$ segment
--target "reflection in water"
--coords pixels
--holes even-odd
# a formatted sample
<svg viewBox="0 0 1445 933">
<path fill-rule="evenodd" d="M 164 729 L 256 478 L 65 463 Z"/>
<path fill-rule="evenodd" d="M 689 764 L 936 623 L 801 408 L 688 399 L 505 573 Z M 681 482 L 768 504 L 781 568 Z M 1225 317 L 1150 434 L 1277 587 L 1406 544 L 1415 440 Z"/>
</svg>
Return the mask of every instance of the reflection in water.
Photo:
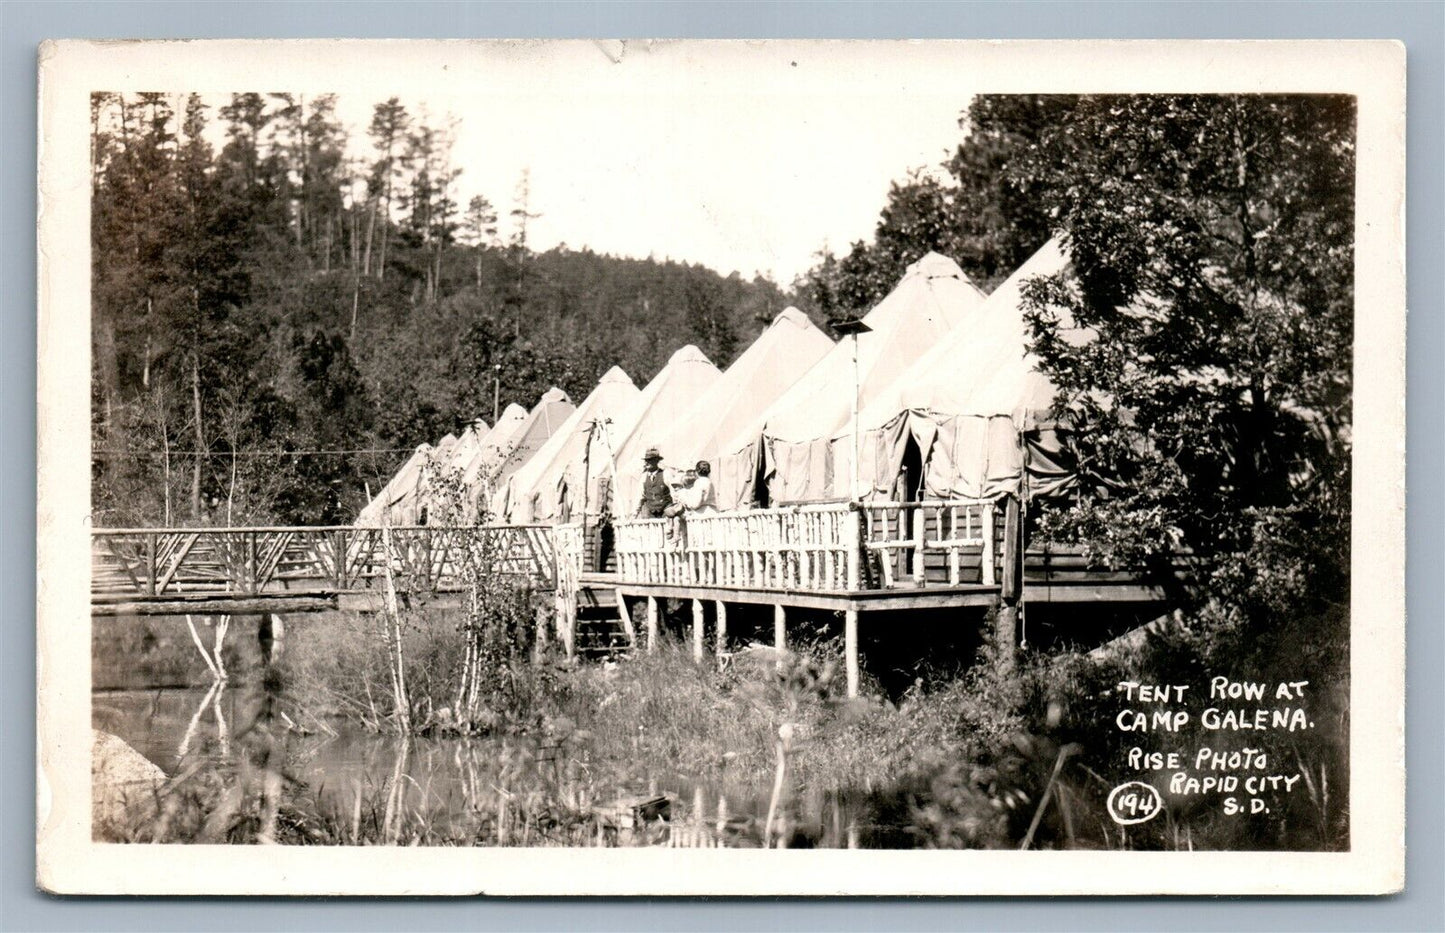
<svg viewBox="0 0 1445 933">
<path fill-rule="evenodd" d="M 176 756 L 177 763 L 186 758 L 190 753 L 202 719 L 208 708 L 213 711 L 216 727 L 216 736 L 219 754 L 227 757 L 230 752 L 229 732 L 224 712 L 221 705 L 221 697 L 223 692 L 223 681 L 215 680 L 198 705 L 182 737 Z"/>
<path fill-rule="evenodd" d="M 516 736 L 455 738 L 382 736 L 338 720 L 312 732 L 283 730 L 280 718 L 271 723 L 285 765 L 279 769 L 265 768 L 256 760 L 255 731 L 264 697 L 259 687 L 226 682 L 205 689 L 99 692 L 92 697 L 95 727 L 115 734 L 172 776 L 185 760 L 234 761 L 238 778 L 263 800 L 262 829 L 272 819 L 282 777 L 337 829 L 331 841 L 409 844 L 417 838 L 420 823 L 437 836 L 476 845 L 627 845 L 646 844 L 706 848 L 776 846 L 849 847 L 909 844 L 894 831 L 867 818 L 869 807 L 865 798 L 816 787 L 786 788 L 774 800 L 772 782 L 762 788 L 716 775 L 708 779 L 678 772 L 633 778 L 635 764 L 599 755 L 599 750 Z M 577 813 L 591 814 L 588 822 L 567 826 Z M 765 831 L 770 803 L 774 807 L 772 833 Z M 660 799 L 656 813 L 645 807 Z M 632 809 L 642 803 L 641 819 Z"/>
</svg>

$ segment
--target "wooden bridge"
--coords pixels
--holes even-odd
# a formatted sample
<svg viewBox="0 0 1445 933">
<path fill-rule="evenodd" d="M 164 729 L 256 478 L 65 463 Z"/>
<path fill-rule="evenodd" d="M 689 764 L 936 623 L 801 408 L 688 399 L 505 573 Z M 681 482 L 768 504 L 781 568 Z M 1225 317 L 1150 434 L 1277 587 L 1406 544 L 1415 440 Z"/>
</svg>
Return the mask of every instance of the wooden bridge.
<svg viewBox="0 0 1445 933">
<path fill-rule="evenodd" d="M 389 577 L 397 589 L 445 593 L 458 590 L 469 571 L 484 567 L 490 572 L 512 575 L 538 589 L 556 590 L 558 575 L 553 529 L 547 526 L 284 527 L 95 529 L 92 533 L 92 614 L 225 614 L 314 611 L 335 608 L 344 596 L 379 593 Z"/>
<path fill-rule="evenodd" d="M 860 615 L 885 611 L 960 608 L 995 609 L 995 639 L 1005 659 L 1016 649 L 1020 607 L 1026 603 L 1161 602 L 1165 581 L 1141 573 L 1092 569 L 1077 550 L 1025 547 L 1019 499 L 1007 496 L 992 500 L 953 499 L 910 502 L 834 502 L 669 519 L 624 520 L 614 523 L 615 549 L 609 558 L 598 554 L 595 525 L 208 528 L 178 529 L 98 529 L 92 533 L 92 614 L 229 614 L 315 611 L 336 608 L 349 596 L 363 596 L 372 607 L 388 581 L 400 592 L 455 593 L 479 573 L 505 574 L 554 596 L 558 637 L 572 654 L 579 609 L 615 611 L 628 644 L 652 648 L 659 642 L 659 599 L 691 601 L 693 654 L 703 661 L 708 603 L 712 608 L 718 654 L 728 651 L 728 605 L 765 605 L 773 607 L 775 648 L 786 650 L 789 610 L 833 610 L 843 617 L 848 690 L 857 693 Z M 645 610 L 641 633 L 633 623 L 633 604 Z"/>
</svg>

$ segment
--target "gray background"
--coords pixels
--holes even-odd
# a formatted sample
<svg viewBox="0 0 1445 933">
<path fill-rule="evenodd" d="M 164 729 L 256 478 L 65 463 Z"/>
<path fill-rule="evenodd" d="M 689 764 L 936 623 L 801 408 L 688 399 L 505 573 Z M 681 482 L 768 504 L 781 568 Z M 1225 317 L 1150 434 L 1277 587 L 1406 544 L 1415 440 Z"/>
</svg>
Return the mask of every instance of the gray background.
<svg viewBox="0 0 1445 933">
<path fill-rule="evenodd" d="M 1437 2 L 1403 3 L 798 3 L 479 3 L 286 2 L 209 4 L 186 2 L 0 2 L 0 347 L 0 460 L 0 615 L 6 636 L 0 651 L 0 855 L 0 929 L 342 929 L 1038 929 L 1130 930 L 1187 929 L 1445 930 L 1442 801 L 1442 558 L 1442 318 L 1442 40 L 1445 36 L 1445 6 Z M 643 900 L 590 901 L 460 900 L 326 901 L 54 898 L 34 892 L 34 656 L 35 206 L 36 45 L 45 38 L 326 37 L 396 37 L 1251 38 L 1391 38 L 1407 42 L 1409 92 L 1409 612 L 1408 893 L 1389 899 L 1166 900 L 1162 899 L 889 901 Z"/>
</svg>

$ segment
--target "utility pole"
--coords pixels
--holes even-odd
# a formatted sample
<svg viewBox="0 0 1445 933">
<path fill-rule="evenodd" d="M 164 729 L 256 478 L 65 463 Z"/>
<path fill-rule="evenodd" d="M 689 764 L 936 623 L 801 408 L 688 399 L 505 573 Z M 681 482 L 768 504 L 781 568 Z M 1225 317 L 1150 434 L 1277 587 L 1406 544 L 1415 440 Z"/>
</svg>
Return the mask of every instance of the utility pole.
<svg viewBox="0 0 1445 933">
<path fill-rule="evenodd" d="M 841 336 L 850 337 L 852 344 L 854 387 L 852 402 L 852 419 L 851 423 L 852 453 L 851 486 L 849 492 L 850 500 L 857 500 L 860 474 L 859 462 L 860 456 L 860 426 L 858 422 L 861 389 L 859 368 L 858 341 L 862 334 L 871 332 L 872 328 L 860 319 L 851 319 L 832 323 L 832 329 Z"/>
<path fill-rule="evenodd" d="M 501 367 L 499 363 L 494 365 L 494 396 L 493 419 L 492 423 L 495 428 L 499 415 L 500 375 Z"/>
</svg>

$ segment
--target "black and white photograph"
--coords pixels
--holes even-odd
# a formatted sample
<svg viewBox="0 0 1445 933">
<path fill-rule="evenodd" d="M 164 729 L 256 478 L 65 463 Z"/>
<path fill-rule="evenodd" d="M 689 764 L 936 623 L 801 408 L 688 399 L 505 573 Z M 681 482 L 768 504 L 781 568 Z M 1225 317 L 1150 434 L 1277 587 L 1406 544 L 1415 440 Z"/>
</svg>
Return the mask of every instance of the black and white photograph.
<svg viewBox="0 0 1445 933">
<path fill-rule="evenodd" d="M 1403 54 L 1392 43 L 393 42 L 53 43 L 41 53 L 40 674 L 41 883 L 69 893 L 1387 893 L 1403 879 Z"/>
</svg>

